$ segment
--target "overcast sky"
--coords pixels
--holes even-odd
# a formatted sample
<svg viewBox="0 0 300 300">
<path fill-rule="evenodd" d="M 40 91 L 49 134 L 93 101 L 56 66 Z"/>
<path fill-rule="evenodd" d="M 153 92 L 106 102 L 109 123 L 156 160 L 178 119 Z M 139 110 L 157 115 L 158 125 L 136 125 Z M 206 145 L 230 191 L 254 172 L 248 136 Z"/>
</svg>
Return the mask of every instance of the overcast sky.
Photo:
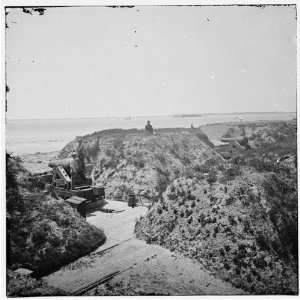
<svg viewBox="0 0 300 300">
<path fill-rule="evenodd" d="M 191 113 L 265 111 L 296 111 L 296 11 L 294 6 L 268 7 L 264 8 L 243 6 L 213 7 L 186 7 L 140 6 L 132 8 L 84 7 L 48 8 L 43 16 L 26 14 L 19 9 L 9 9 L 8 20 L 9 27 L 6 32 L 7 83 L 10 88 L 8 95 L 8 118 L 53 118 L 78 117 L 157 115 Z"/>
</svg>

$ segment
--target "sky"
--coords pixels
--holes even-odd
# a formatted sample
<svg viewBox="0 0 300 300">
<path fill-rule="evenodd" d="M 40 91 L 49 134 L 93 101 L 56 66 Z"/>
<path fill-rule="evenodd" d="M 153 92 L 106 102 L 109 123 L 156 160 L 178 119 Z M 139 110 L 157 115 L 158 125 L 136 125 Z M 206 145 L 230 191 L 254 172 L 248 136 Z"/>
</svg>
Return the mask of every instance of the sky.
<svg viewBox="0 0 300 300">
<path fill-rule="evenodd" d="M 47 8 L 44 15 L 23 13 L 19 8 L 8 9 L 6 39 L 7 86 L 11 89 L 7 95 L 8 107 L 7 118 L 12 119 L 97 117 L 161 115 L 200 113 L 296 111 L 296 6 L 268 6 L 263 8 L 250 6 L 138 6 L 131 8 L 100 7 L 69 7 Z"/>
</svg>

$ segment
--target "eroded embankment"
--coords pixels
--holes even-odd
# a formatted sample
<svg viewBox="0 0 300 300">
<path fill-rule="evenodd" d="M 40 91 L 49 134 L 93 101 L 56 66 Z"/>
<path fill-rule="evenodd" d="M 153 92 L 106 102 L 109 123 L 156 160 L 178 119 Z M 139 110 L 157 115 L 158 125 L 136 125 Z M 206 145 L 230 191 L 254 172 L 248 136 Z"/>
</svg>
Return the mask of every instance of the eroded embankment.
<svg viewBox="0 0 300 300">
<path fill-rule="evenodd" d="M 132 192 L 151 202 L 157 199 L 171 181 L 181 175 L 194 173 L 204 163 L 208 160 L 219 161 L 223 158 L 213 150 L 210 142 L 200 129 L 190 130 L 192 129 L 159 129 L 155 135 L 148 135 L 142 130 L 110 130 L 98 132 L 91 135 L 78 138 L 66 146 L 61 153 L 62 158 L 68 156 L 72 150 L 77 151 L 81 160 L 83 160 L 86 166 L 86 175 L 89 177 L 93 176 L 97 184 L 105 186 L 107 198 L 122 198 L 129 193 Z"/>
<path fill-rule="evenodd" d="M 148 214 L 137 222 L 136 229 L 137 236 L 151 243 L 155 243 L 197 259 L 218 276 L 254 294 L 297 294 L 298 269 L 297 187 L 296 148 L 296 132 L 291 122 L 265 123 L 263 128 L 257 128 L 247 138 L 248 147 L 233 147 L 229 144 L 220 149 L 216 148 L 221 154 L 226 154 L 226 162 L 207 164 L 189 177 L 183 176 L 173 181 L 159 200 L 150 210 Z M 244 129 L 239 127 L 232 129 L 228 128 L 224 133 L 232 137 L 240 137 Z"/>
<path fill-rule="evenodd" d="M 261 132 L 265 133 L 275 131 L 279 132 L 284 133 L 284 128 L 290 128 L 295 126 L 296 124 L 295 120 L 287 121 L 277 121 L 279 120 L 269 121 L 263 120 L 261 121 L 256 121 L 234 122 L 229 122 L 209 124 L 200 126 L 201 130 L 208 136 L 210 140 L 217 141 L 221 141 L 222 138 L 231 137 L 238 137 L 244 135 L 248 137 L 252 136 L 253 138 L 256 133 Z"/>
<path fill-rule="evenodd" d="M 34 271 L 34 276 L 39 277 L 52 272 L 58 268 L 92 251 L 105 242 L 105 236 L 103 231 L 89 224 L 72 208 L 61 199 L 57 199 L 46 193 L 36 186 L 36 182 L 32 180 L 27 171 L 22 167 L 21 162 L 14 158 L 7 156 L 7 167 L 6 171 L 7 185 L 6 189 L 7 207 L 7 266 L 11 271 L 21 267 Z M 39 283 L 32 284 L 18 276 L 10 275 L 8 283 L 8 294 L 11 296 L 31 295 L 31 293 L 37 295 L 42 293 L 43 285 Z M 40 288 L 39 292 L 34 292 L 30 289 L 36 288 Z M 30 287 L 26 289 L 26 284 Z"/>
<path fill-rule="evenodd" d="M 297 215 L 291 215 L 290 207 L 295 205 L 295 199 L 285 196 L 289 187 L 285 185 L 281 186 L 276 177 L 246 173 L 238 178 L 227 182 L 219 172 L 214 183 L 207 179 L 191 179 L 181 178 L 174 181 L 168 188 L 163 197 L 150 210 L 146 217 L 141 218 L 136 225 L 136 233 L 138 237 L 144 239 L 149 243 L 159 244 L 173 251 L 178 251 L 197 260 L 222 279 L 230 281 L 236 286 L 254 294 L 296 293 L 297 289 L 297 227 Z M 269 189 L 273 189 L 274 196 L 270 198 Z"/>
</svg>

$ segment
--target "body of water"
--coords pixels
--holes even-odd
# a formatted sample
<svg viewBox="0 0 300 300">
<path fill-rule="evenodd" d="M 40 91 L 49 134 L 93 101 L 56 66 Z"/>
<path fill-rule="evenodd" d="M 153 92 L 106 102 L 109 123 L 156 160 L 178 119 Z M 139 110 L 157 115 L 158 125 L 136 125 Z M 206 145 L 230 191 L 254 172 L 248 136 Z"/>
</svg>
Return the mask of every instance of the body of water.
<svg viewBox="0 0 300 300">
<path fill-rule="evenodd" d="M 154 128 L 190 127 L 192 123 L 196 127 L 206 124 L 221 122 L 244 121 L 273 120 L 288 120 L 296 117 L 296 113 L 251 113 L 247 114 L 204 114 L 200 116 L 180 117 L 167 116 L 151 117 L 115 118 L 91 118 L 69 119 L 23 120 L 7 120 L 6 129 L 6 148 L 8 152 L 19 155 L 40 152 L 47 152 L 60 150 L 69 142 L 77 136 L 88 134 L 105 129 L 120 128 L 126 129 L 133 128 L 144 128 L 147 120 L 150 120 Z"/>
</svg>

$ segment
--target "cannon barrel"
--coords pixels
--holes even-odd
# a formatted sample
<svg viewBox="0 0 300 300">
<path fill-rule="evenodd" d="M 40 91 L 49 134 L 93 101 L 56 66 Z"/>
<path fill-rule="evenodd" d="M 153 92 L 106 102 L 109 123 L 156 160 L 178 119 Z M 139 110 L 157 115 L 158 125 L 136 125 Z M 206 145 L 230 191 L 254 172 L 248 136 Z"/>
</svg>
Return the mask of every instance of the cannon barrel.
<svg viewBox="0 0 300 300">
<path fill-rule="evenodd" d="M 59 166 L 62 166 L 64 169 L 69 170 L 70 168 L 70 166 L 71 158 L 64 158 L 66 159 L 62 159 L 54 160 L 49 162 L 48 166 L 54 169 L 55 168 Z"/>
</svg>

